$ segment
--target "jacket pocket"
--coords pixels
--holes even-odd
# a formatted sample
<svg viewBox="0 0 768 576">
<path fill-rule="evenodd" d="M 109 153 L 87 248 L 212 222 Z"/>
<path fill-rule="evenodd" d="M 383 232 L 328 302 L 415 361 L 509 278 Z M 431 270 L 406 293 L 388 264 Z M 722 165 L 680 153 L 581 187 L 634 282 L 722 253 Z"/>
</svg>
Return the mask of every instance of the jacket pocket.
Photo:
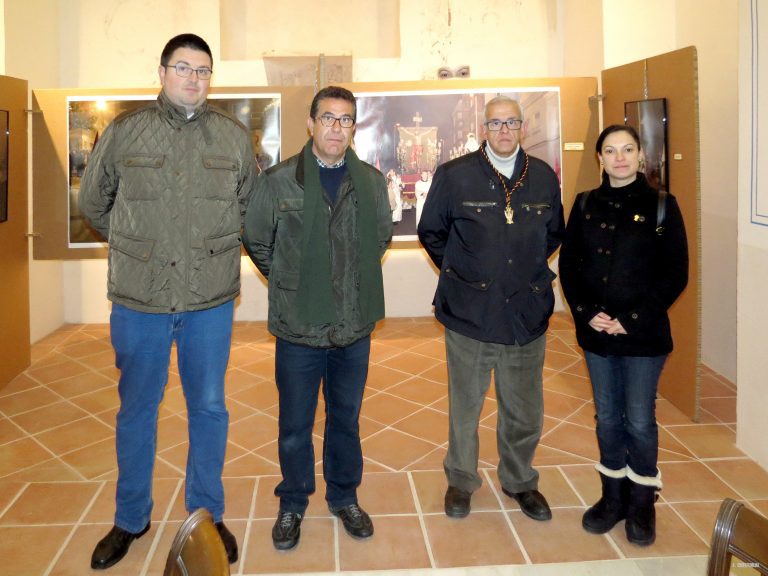
<svg viewBox="0 0 768 576">
<path fill-rule="evenodd" d="M 109 243 L 110 248 L 116 250 L 143 262 L 149 261 L 156 241 L 149 239 L 127 236 L 115 231 L 110 234 Z"/>
<path fill-rule="evenodd" d="M 235 199 L 237 195 L 238 171 L 239 166 L 237 161 L 233 157 L 209 155 L 202 155 L 201 161 L 203 168 L 203 181 L 199 183 L 199 197 L 231 200 Z"/>
<path fill-rule="evenodd" d="M 552 287 L 552 282 L 557 276 L 552 270 L 547 267 L 534 279 L 529 284 L 529 289 L 527 297 L 524 304 L 520 309 L 521 319 L 525 327 L 531 334 L 535 334 L 545 326 L 554 309 L 554 293 Z"/>
<path fill-rule="evenodd" d="M 533 212 L 540 215 L 547 211 L 551 210 L 551 203 L 522 203 L 522 209 L 527 212 Z"/>
<path fill-rule="evenodd" d="M 201 259 L 201 265 L 204 271 L 205 285 L 205 291 L 202 295 L 202 302 L 211 302 L 237 293 L 239 289 L 240 257 L 241 238 L 239 232 L 233 232 L 222 236 L 205 238 L 203 242 L 204 253 Z"/>
<path fill-rule="evenodd" d="M 490 287 L 493 282 L 494 281 L 491 279 L 470 280 L 464 277 L 463 275 L 456 271 L 454 267 L 450 266 L 443 270 L 444 276 L 476 290 L 485 291 Z"/>
<path fill-rule="evenodd" d="M 241 237 L 238 231 L 237 233 L 230 233 L 220 237 L 204 239 L 204 247 L 208 256 L 215 256 L 241 245 Z"/>
<path fill-rule="evenodd" d="M 273 286 L 282 290 L 294 291 L 298 290 L 300 275 L 298 272 L 280 270 L 274 269 L 270 275 L 270 282 L 273 283 Z"/>
<path fill-rule="evenodd" d="M 126 154 L 122 160 L 122 166 L 123 176 L 121 180 L 120 192 L 129 200 L 157 200 L 163 187 L 161 179 L 162 169 L 165 161 L 165 155 L 140 154 Z"/>
<path fill-rule="evenodd" d="M 270 274 L 269 281 L 269 309 L 270 325 L 274 322 L 277 329 L 284 335 L 288 335 L 300 338 L 305 338 L 314 331 L 302 322 L 299 317 L 297 299 L 300 275 L 298 271 L 292 271 L 273 269 Z"/>
<path fill-rule="evenodd" d="M 156 286 L 163 284 L 157 282 L 157 273 L 152 257 L 156 241 L 150 239 L 128 236 L 114 230 L 110 234 L 109 243 L 108 292 L 121 299 L 125 299 L 146 305 L 159 305 L 163 297 L 156 293 Z"/>
<path fill-rule="evenodd" d="M 290 212 L 303 210 L 304 198 L 286 198 L 284 199 L 280 199 L 278 203 L 278 207 L 279 211 L 284 212 Z"/>
</svg>

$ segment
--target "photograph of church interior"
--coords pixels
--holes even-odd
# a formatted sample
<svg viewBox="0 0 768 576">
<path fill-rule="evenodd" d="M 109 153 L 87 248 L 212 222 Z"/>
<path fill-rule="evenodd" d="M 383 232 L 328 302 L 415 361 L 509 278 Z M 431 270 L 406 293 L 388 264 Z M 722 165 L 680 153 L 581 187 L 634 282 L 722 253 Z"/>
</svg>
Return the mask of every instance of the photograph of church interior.
<svg viewBox="0 0 768 576">
<path fill-rule="evenodd" d="M 267 283 L 244 252 L 225 390 L 230 421 L 223 476 L 227 525 L 237 539 L 241 553 L 230 574 L 555 575 L 690 576 L 706 574 L 755 574 L 768 563 L 768 528 L 754 531 L 750 555 L 727 558 L 722 572 L 714 572 L 715 529 L 722 503 L 736 500 L 741 518 L 755 512 L 756 526 L 768 527 L 768 356 L 766 349 L 768 254 L 768 157 L 757 142 L 766 132 L 759 79 L 767 77 L 759 28 L 768 8 L 762 0 L 297 0 L 282 3 L 253 0 L 0 0 L 0 197 L 0 574 L 11 576 L 90 575 L 90 553 L 114 522 L 117 467 L 115 440 L 119 372 L 110 338 L 106 246 L 90 236 L 71 198 L 102 122 L 85 111 L 86 102 L 156 98 L 160 52 L 170 37 L 189 31 L 206 39 L 214 54 L 211 97 L 233 107 L 245 93 L 257 161 L 264 168 L 296 154 L 307 140 L 308 105 L 317 89 L 334 83 L 361 95 L 358 154 L 373 142 L 381 149 L 366 156 L 398 189 L 394 241 L 382 260 L 386 314 L 372 333 L 370 365 L 359 423 L 365 473 L 357 496 L 376 526 L 373 538 L 353 540 L 324 502 L 322 447 L 324 404 L 320 398 L 314 430 L 317 490 L 310 499 L 297 548 L 278 552 L 270 538 L 279 503 L 273 492 L 280 478 L 274 336 L 267 330 Z M 497 476 L 497 399 L 491 385 L 480 416 L 479 487 L 467 518 L 449 518 L 443 510 L 447 483 L 443 466 L 448 444 L 448 385 L 444 329 L 431 306 L 439 274 L 415 235 L 422 208 L 419 180 L 429 178 L 438 164 L 476 149 L 482 139 L 482 100 L 503 92 L 530 104 L 521 145 L 552 165 L 560 179 L 566 220 L 578 192 L 598 187 L 601 175 L 594 144 L 603 126 L 623 123 L 632 102 L 664 100 L 666 133 L 658 176 L 679 202 L 688 236 L 689 284 L 670 312 L 675 345 L 662 374 L 656 405 L 660 477 L 655 544 L 641 547 L 627 542 L 622 521 L 604 535 L 584 531 L 581 517 L 601 496 L 592 384 L 558 278 L 554 282 L 556 302 L 547 333 L 543 373 L 544 424 L 534 463 L 553 513 L 549 522 L 532 521 L 502 489 Z M 174 353 L 159 417 L 151 526 L 108 575 L 163 575 L 172 544 L 188 514 L 183 497 L 188 444 L 186 407 Z M 431 105 L 419 95 L 454 95 L 450 105 Z M 718 537 L 736 539 L 737 519 L 732 527 Z M 557 252 L 548 264 L 558 272 Z"/>
</svg>

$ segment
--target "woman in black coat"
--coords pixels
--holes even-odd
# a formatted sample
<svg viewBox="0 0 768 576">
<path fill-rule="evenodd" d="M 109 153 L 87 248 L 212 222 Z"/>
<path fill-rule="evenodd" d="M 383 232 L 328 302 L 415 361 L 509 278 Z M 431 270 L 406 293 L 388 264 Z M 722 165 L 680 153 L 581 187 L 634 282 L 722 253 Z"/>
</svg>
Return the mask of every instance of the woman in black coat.
<svg viewBox="0 0 768 576">
<path fill-rule="evenodd" d="M 604 172 L 601 187 L 577 196 L 569 218 L 559 260 L 561 284 L 575 321 L 577 339 L 584 352 L 591 379 L 597 415 L 597 436 L 601 460 L 597 466 L 602 482 L 602 498 L 584 514 L 582 524 L 587 531 L 599 534 L 607 532 L 620 520 L 626 518 L 627 540 L 638 545 L 649 545 L 655 541 L 655 498 L 662 485 L 657 463 L 658 451 L 658 431 L 655 416 L 655 401 L 659 378 L 665 361 L 673 346 L 667 310 L 686 287 L 688 276 L 688 257 L 686 236 L 681 213 L 674 196 L 651 188 L 640 169 L 644 158 L 638 135 L 632 127 L 613 124 L 602 131 L 597 141 L 596 150 Z"/>
</svg>

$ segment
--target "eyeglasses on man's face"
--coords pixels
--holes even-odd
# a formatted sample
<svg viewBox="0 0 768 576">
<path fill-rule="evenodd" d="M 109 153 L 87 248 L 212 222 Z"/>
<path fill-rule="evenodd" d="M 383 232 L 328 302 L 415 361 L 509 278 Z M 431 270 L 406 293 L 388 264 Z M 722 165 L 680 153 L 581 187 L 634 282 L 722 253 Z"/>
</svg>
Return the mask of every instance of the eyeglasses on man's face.
<svg viewBox="0 0 768 576">
<path fill-rule="evenodd" d="M 175 72 L 179 77 L 186 78 L 191 76 L 193 72 L 197 74 L 197 77 L 201 80 L 209 80 L 212 74 L 212 70 L 206 67 L 194 68 L 186 64 L 180 63 L 173 65 L 166 65 L 166 68 L 174 68 Z"/>
<path fill-rule="evenodd" d="M 522 124 L 522 120 L 517 118 L 511 118 L 506 120 L 493 119 L 486 122 L 485 125 L 489 131 L 497 131 L 501 130 L 502 126 L 506 125 L 509 130 L 516 130 L 521 128 Z"/>
<path fill-rule="evenodd" d="M 337 121 L 342 128 L 350 128 L 355 124 L 355 119 L 351 116 L 347 115 L 343 115 L 340 117 L 336 117 L 329 113 L 325 113 L 317 118 L 323 126 L 328 127 L 333 127 Z"/>
</svg>

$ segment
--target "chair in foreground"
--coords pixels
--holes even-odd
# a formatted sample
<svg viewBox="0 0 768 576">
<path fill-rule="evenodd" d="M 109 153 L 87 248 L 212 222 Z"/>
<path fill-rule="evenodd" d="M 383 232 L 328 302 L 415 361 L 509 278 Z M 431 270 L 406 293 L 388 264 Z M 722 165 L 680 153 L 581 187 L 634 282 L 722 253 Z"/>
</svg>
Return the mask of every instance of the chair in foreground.
<svg viewBox="0 0 768 576">
<path fill-rule="evenodd" d="M 763 575 L 768 575 L 768 520 L 746 507 L 742 503 L 726 498 L 720 507 L 712 537 L 707 576 L 728 576 L 730 572 L 732 555 L 741 560 L 744 566 L 753 568 Z"/>
<path fill-rule="evenodd" d="M 192 513 L 182 524 L 175 537 L 168 556 L 163 576 L 230 576 L 230 570 L 226 552 L 222 541 L 216 528 L 211 515 L 207 510 L 201 508 Z"/>
</svg>

